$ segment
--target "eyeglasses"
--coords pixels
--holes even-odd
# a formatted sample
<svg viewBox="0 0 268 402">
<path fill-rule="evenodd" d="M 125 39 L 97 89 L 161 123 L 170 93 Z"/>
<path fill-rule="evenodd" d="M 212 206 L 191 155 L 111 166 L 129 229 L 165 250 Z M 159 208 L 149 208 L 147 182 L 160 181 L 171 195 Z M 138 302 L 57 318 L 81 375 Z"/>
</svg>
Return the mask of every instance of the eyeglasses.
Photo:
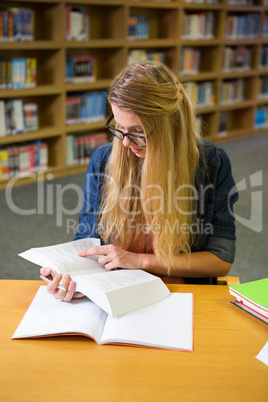
<svg viewBox="0 0 268 402">
<path fill-rule="evenodd" d="M 146 147 L 146 140 L 145 136 L 141 136 L 127 133 L 127 134 L 120 130 L 115 128 L 115 127 L 109 125 L 114 118 L 113 112 L 110 117 L 108 119 L 105 125 L 115 137 L 121 140 L 124 140 L 125 137 L 129 138 L 130 141 L 137 145 L 141 147 Z"/>
</svg>

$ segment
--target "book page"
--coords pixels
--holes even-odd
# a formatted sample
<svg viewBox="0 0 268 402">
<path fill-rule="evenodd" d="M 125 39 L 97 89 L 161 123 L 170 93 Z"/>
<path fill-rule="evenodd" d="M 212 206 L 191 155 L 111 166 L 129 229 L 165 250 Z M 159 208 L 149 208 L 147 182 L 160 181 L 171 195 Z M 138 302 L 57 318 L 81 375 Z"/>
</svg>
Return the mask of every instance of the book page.
<svg viewBox="0 0 268 402">
<path fill-rule="evenodd" d="M 79 251 L 101 244 L 100 243 L 99 239 L 83 239 L 75 241 L 46 247 L 34 248 L 18 255 L 29 260 L 41 266 L 47 266 L 55 269 L 64 275 L 68 274 L 72 277 L 75 275 L 82 275 L 100 272 L 106 272 L 104 268 L 99 264 L 96 258 L 92 257 L 81 257 L 77 255 Z"/>
<path fill-rule="evenodd" d="M 84 334 L 90 336 L 97 342 L 99 341 L 107 315 L 101 308 L 87 298 L 75 299 L 68 303 L 56 299 L 48 293 L 45 286 L 41 286 L 18 327 L 13 335 L 12 339 L 48 335 L 70 333 Z"/>
<path fill-rule="evenodd" d="M 124 343 L 149 346 L 172 349 L 176 349 L 193 351 L 193 294 L 185 293 L 171 293 L 170 296 L 159 302 L 149 306 L 115 318 L 108 316 L 104 330 L 101 339 L 101 343 Z"/>
<path fill-rule="evenodd" d="M 86 281 L 88 281 L 95 286 L 100 290 L 106 293 L 140 284 L 156 280 L 158 278 L 142 270 L 133 270 L 123 269 L 121 270 L 110 271 L 103 273 L 99 273 L 95 275 L 93 274 L 87 277 L 83 278 Z"/>
</svg>

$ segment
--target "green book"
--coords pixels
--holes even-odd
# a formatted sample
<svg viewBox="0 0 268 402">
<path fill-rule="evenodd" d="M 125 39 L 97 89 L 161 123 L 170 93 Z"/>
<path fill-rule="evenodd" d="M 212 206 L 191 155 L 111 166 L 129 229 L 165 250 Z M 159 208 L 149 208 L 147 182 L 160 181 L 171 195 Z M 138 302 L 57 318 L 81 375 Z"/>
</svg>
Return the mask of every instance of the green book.
<svg viewBox="0 0 268 402">
<path fill-rule="evenodd" d="M 259 280 L 245 283 L 232 286 L 229 286 L 229 290 L 232 295 L 236 297 L 235 304 L 239 307 L 263 320 L 264 322 L 268 322 L 268 278 Z"/>
</svg>

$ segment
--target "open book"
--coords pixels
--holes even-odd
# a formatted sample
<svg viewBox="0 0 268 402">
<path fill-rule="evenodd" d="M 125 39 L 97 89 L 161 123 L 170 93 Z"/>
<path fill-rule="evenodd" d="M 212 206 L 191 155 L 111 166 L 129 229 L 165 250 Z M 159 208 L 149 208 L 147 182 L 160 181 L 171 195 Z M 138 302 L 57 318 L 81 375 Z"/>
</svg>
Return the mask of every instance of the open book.
<svg viewBox="0 0 268 402">
<path fill-rule="evenodd" d="M 88 238 L 52 246 L 37 248 L 33 248 L 20 254 L 20 256 L 40 266 L 51 267 L 53 277 L 60 273 L 64 275 L 69 274 L 76 283 L 76 290 L 84 294 L 109 314 L 113 316 L 119 316 L 162 300 L 170 294 L 170 291 L 160 278 L 142 270 L 135 270 L 121 269 L 107 272 L 98 262 L 96 257 L 82 257 L 78 256 L 78 252 L 99 244 L 99 239 L 90 239 Z"/>
<path fill-rule="evenodd" d="M 13 336 L 11 339 L 61 335 L 83 335 L 92 338 L 99 344 L 105 344 L 110 343 L 135 345 L 159 348 L 193 351 L 193 294 L 187 293 L 171 293 L 170 296 L 159 302 L 127 314 L 113 318 L 87 298 L 73 299 L 69 304 L 55 299 L 48 294 L 45 286 L 41 286 Z"/>
</svg>

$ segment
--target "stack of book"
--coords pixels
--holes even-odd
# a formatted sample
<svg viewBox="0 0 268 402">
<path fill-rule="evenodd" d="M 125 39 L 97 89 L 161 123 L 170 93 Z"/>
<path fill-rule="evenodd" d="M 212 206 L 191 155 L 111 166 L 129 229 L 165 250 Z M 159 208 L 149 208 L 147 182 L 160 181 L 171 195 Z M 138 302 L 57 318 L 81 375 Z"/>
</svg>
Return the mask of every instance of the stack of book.
<svg viewBox="0 0 268 402">
<path fill-rule="evenodd" d="M 37 62 L 35 58 L 17 58 L 15 59 L 4 59 L 0 60 L 0 89 L 10 89 L 8 88 L 16 89 L 31 88 L 36 86 Z"/>
<path fill-rule="evenodd" d="M 199 73 L 201 52 L 200 51 L 190 47 L 184 47 L 181 54 L 181 69 L 180 74 L 183 75 L 194 75 Z"/>
<path fill-rule="evenodd" d="M 82 136 L 68 135 L 66 139 L 66 166 L 73 166 L 79 164 L 88 164 L 91 156 L 96 149 L 107 142 L 107 133 L 96 133 L 98 134 L 84 135 Z"/>
<path fill-rule="evenodd" d="M 215 39 L 216 18 L 215 13 L 211 11 L 202 11 L 186 14 L 185 14 L 184 18 L 183 35 L 183 39 Z"/>
<path fill-rule="evenodd" d="M 265 322 L 268 323 L 268 278 L 263 279 L 245 283 L 232 286 L 229 287 L 230 294 L 237 298 L 232 303 L 247 312 Z"/>
<path fill-rule="evenodd" d="M 13 135 L 31 131 L 35 131 L 39 129 L 38 114 L 38 109 L 37 104 L 31 103 L 24 103 L 20 98 L 15 100 L 7 100 L 9 101 L 0 100 L 0 136 Z"/>
<path fill-rule="evenodd" d="M 129 40 L 133 40 L 148 39 L 149 37 L 149 21 L 148 16 L 144 15 L 133 15 L 128 18 L 128 38 Z"/>
<path fill-rule="evenodd" d="M 232 47 L 227 47 L 229 46 L 225 47 L 223 53 L 222 72 L 245 71 L 250 69 L 252 64 L 252 50 L 245 46 L 239 46 L 234 48 Z"/>
<path fill-rule="evenodd" d="M 0 179 L 2 180 L 7 179 L 17 174 L 31 172 L 36 171 L 42 169 L 46 169 L 48 165 L 48 148 L 47 144 L 42 142 L 38 140 L 30 143 L 18 146 L 14 146 L 3 149 L 0 150 Z"/>
<path fill-rule="evenodd" d="M 225 25 L 225 39 L 244 39 L 246 38 L 251 39 L 257 38 L 259 35 L 260 24 L 261 24 L 260 18 L 260 14 L 256 13 L 244 13 L 246 14 L 231 15 L 227 15 Z"/>
<path fill-rule="evenodd" d="M 77 7 L 70 5 L 66 5 L 66 39 L 69 41 L 85 41 L 90 39 L 89 30 L 89 25 L 90 21 L 89 16 L 86 11 L 84 7 Z"/>
<path fill-rule="evenodd" d="M 96 80 L 97 65 L 96 64 L 96 58 L 88 55 L 83 55 L 81 56 L 68 56 L 66 62 L 66 72 L 65 81 L 68 83 L 72 83 L 91 82 Z"/>
<path fill-rule="evenodd" d="M 244 95 L 245 91 L 245 81 L 242 79 L 234 79 L 236 80 L 224 81 L 221 86 L 220 101 L 220 105 L 229 104 L 243 102 L 245 97 Z"/>
<path fill-rule="evenodd" d="M 71 96 L 68 96 L 66 100 L 66 124 L 68 125 L 88 123 L 91 123 L 104 120 L 106 112 L 106 90 L 101 91 L 94 91 L 82 93 L 77 93 Z"/>
<path fill-rule="evenodd" d="M 10 41 L 8 42 L 17 41 L 34 41 L 34 34 L 35 26 L 34 28 L 35 15 L 33 10 L 28 8 L 15 7 L 5 10 L 0 10 L 0 41 Z"/>
<path fill-rule="evenodd" d="M 134 49 L 136 50 L 131 50 L 128 55 L 128 64 L 130 64 L 136 62 L 150 60 L 155 61 L 159 61 L 163 63 L 165 63 L 165 53 L 163 52 L 152 52 L 148 53 L 146 50 L 142 49 Z"/>
</svg>

